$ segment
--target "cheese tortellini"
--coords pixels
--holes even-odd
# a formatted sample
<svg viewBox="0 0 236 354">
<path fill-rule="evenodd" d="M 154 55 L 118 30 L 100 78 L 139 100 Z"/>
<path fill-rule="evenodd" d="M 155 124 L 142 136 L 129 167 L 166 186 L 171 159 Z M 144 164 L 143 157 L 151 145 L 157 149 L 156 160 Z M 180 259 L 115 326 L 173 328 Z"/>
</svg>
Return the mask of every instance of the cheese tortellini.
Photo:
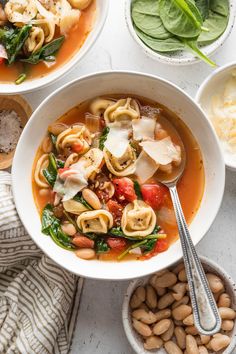
<svg viewBox="0 0 236 354">
<path fill-rule="evenodd" d="M 136 162 L 136 154 L 134 149 L 129 145 L 126 151 L 122 156 L 118 158 L 111 154 L 108 150 L 108 149 L 104 148 L 103 153 L 104 153 L 104 157 L 106 164 L 107 167 L 110 172 L 117 176 L 125 176 L 133 174 L 135 172 Z"/>
<path fill-rule="evenodd" d="M 130 203 L 124 208 L 121 223 L 122 230 L 127 236 L 134 237 L 138 236 L 143 237 L 150 235 L 153 231 L 156 225 L 156 215 L 152 208 L 143 201 L 141 200 L 134 200 L 134 202 Z"/>
<path fill-rule="evenodd" d="M 96 176 L 97 173 L 99 173 L 103 164 L 103 154 L 101 150 L 97 148 L 91 148 L 87 153 L 82 156 L 76 164 L 72 165 L 71 166 L 72 169 L 81 169 L 85 172 L 86 178 L 90 178 L 91 179 Z"/>
<path fill-rule="evenodd" d="M 5 8 L 5 13 L 7 17 L 8 21 L 17 24 L 24 24 L 29 23 L 32 19 L 36 17 L 37 12 L 37 8 L 34 1 L 30 0 L 10 0 L 6 3 Z"/>
<path fill-rule="evenodd" d="M 64 201 L 63 204 L 64 209 L 68 212 L 76 215 L 80 215 L 82 213 L 87 211 L 88 209 L 81 203 L 75 200 L 71 199 L 70 200 Z"/>
<path fill-rule="evenodd" d="M 105 111 L 110 105 L 114 104 L 114 101 L 102 98 L 97 98 L 93 100 L 90 105 L 90 111 L 93 115 L 98 116 L 99 116 L 103 115 Z"/>
<path fill-rule="evenodd" d="M 80 9 L 78 10 L 82 10 L 88 7 L 92 1 L 93 0 L 69 0 L 69 1 L 72 7 L 73 6 L 75 8 Z"/>
<path fill-rule="evenodd" d="M 111 105 L 108 106 L 104 113 L 104 118 L 107 125 L 119 121 L 131 122 L 134 119 L 139 119 L 140 117 L 140 111 L 139 106 L 136 100 L 131 98 L 126 98 L 128 99 L 121 99 Z"/>
<path fill-rule="evenodd" d="M 100 209 L 102 210 L 97 210 L 89 211 L 82 213 L 77 219 L 77 223 L 78 227 L 82 230 L 83 233 L 87 233 L 92 232 L 100 234 L 106 234 L 111 227 L 112 229 L 113 223 L 113 218 L 111 214 L 111 213 L 106 210 Z"/>
<path fill-rule="evenodd" d="M 44 176 L 43 171 L 45 169 L 48 167 L 49 161 L 48 154 L 43 154 L 38 160 L 35 168 L 34 177 L 36 184 L 41 188 L 49 188 L 49 184 L 48 183 Z"/>
<path fill-rule="evenodd" d="M 42 28 L 33 26 L 30 32 L 29 36 L 26 40 L 24 45 L 24 49 L 25 49 L 27 53 L 33 53 L 39 50 L 43 46 L 44 40 L 44 32 Z"/>
<path fill-rule="evenodd" d="M 58 151 L 62 151 L 66 148 L 70 147 L 74 144 L 76 144 L 80 146 L 80 150 L 76 151 L 80 154 L 82 154 L 88 151 L 92 142 L 91 135 L 88 129 L 82 124 L 75 124 L 77 125 L 73 125 L 58 135 L 56 143 L 56 148 Z"/>
</svg>

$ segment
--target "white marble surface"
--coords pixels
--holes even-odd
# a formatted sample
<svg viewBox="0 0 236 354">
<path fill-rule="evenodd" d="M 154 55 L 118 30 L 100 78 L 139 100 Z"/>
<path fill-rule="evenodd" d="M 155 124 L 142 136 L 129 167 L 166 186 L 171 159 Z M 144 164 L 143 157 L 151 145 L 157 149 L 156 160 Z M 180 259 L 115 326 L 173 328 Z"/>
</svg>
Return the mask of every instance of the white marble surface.
<svg viewBox="0 0 236 354">
<path fill-rule="evenodd" d="M 94 72 L 106 70 L 131 70 L 145 72 L 161 76 L 173 82 L 190 94 L 194 96 L 200 84 L 210 73 L 212 69 L 203 63 L 182 67 L 169 66 L 158 63 L 147 57 L 143 53 L 130 36 L 124 20 L 124 0 L 110 0 L 110 9 L 108 18 L 100 38 L 90 52 L 76 68 L 68 75 L 46 89 L 26 95 L 34 109 L 52 91 L 72 79 Z M 129 354 L 133 353 L 123 331 L 121 317 L 121 307 L 124 292 L 128 284 L 127 282 L 105 282 L 89 280 L 85 280 L 85 282 L 72 349 L 72 354 Z M 221 209 L 211 229 L 198 247 L 199 253 L 207 256 L 220 264 L 236 279 L 236 231 L 236 174 L 227 170 L 225 195 Z M 221 49 L 214 57 L 219 66 L 231 61 L 236 60 L 235 44 L 236 40 L 236 27 L 230 37 Z"/>
</svg>

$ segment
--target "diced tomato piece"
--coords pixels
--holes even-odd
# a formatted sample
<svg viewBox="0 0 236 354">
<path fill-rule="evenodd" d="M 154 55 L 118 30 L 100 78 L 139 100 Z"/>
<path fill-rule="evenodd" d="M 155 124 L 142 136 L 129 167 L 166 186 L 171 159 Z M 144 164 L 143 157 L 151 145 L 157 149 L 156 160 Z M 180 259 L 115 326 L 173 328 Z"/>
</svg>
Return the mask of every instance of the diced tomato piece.
<svg viewBox="0 0 236 354">
<path fill-rule="evenodd" d="M 69 167 L 65 167 L 63 168 L 59 168 L 58 171 L 59 175 L 68 170 L 69 170 Z"/>
<path fill-rule="evenodd" d="M 73 143 L 71 147 L 73 152 L 77 153 L 81 153 L 81 150 L 82 152 L 84 146 L 82 142 L 76 142 L 78 143 Z"/>
<path fill-rule="evenodd" d="M 157 240 L 155 244 L 154 249 L 150 252 L 139 258 L 141 260 L 147 260 L 155 256 L 159 253 L 164 252 L 168 249 L 169 246 L 167 240 L 163 239 L 159 239 L 161 240 Z"/>
<path fill-rule="evenodd" d="M 105 203 L 109 201 L 110 198 L 109 195 L 108 191 L 104 190 L 96 189 L 95 192 L 100 200 L 101 200 Z"/>
<path fill-rule="evenodd" d="M 157 184 L 145 184 L 141 186 L 141 191 L 143 198 L 144 201 L 151 206 L 154 210 L 158 210 L 162 205 L 164 201 L 164 198 L 168 191 L 167 187 Z"/>
<path fill-rule="evenodd" d="M 133 202 L 137 197 L 134 189 L 134 185 L 133 181 L 129 178 L 125 177 L 121 178 L 118 178 L 113 180 L 113 182 L 115 189 L 115 194 L 118 200 L 122 202 L 123 201 L 125 200 L 129 202 Z"/>
<path fill-rule="evenodd" d="M 121 251 L 127 247 L 127 243 L 125 239 L 116 237 L 110 237 L 107 239 L 107 243 L 111 249 L 119 251 Z"/>
<path fill-rule="evenodd" d="M 73 239 L 72 242 L 75 246 L 82 248 L 94 248 L 94 241 L 90 239 L 89 238 L 79 234 L 78 232 Z"/>
<path fill-rule="evenodd" d="M 5 59 L 5 58 L 0 57 L 0 65 L 4 63 Z"/>
<path fill-rule="evenodd" d="M 115 225 L 116 223 L 120 224 L 120 223 L 122 216 L 123 206 L 116 201 L 111 199 L 107 202 L 108 211 L 109 210 L 113 217 Z"/>
</svg>

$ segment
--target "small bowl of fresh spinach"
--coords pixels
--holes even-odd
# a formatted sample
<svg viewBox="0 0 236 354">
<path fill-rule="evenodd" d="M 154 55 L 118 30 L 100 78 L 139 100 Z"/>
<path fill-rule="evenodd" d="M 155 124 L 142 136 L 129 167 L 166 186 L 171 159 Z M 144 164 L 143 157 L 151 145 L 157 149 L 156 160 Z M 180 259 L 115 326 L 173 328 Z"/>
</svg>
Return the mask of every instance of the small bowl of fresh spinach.
<svg viewBox="0 0 236 354">
<path fill-rule="evenodd" d="M 209 58 L 216 50 L 220 48 L 231 32 L 234 24 L 236 8 L 236 0 L 126 0 L 126 21 L 131 34 L 136 41 L 150 57 L 161 62 L 179 65 L 191 64 L 201 60 L 214 67 L 217 64 Z"/>
</svg>

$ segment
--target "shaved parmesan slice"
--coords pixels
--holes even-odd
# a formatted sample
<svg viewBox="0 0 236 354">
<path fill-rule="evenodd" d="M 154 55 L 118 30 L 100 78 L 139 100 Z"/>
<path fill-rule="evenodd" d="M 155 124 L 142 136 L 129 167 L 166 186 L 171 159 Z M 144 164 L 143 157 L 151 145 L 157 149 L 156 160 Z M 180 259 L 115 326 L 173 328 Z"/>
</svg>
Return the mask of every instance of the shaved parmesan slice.
<svg viewBox="0 0 236 354">
<path fill-rule="evenodd" d="M 132 121 L 133 133 L 133 139 L 139 141 L 147 138 L 154 139 L 154 133 L 156 122 L 154 119 L 146 117 L 142 117 L 141 119 Z"/>
<path fill-rule="evenodd" d="M 50 21 L 56 22 L 56 20 L 54 14 L 46 9 L 40 2 L 41 1 L 35 0 L 34 1 L 35 5 L 40 15 L 44 18 Z"/>
<path fill-rule="evenodd" d="M 179 151 L 173 143 L 170 137 L 163 138 L 165 139 L 154 141 L 147 141 L 140 143 L 140 146 L 142 146 L 144 151 L 154 160 L 157 164 L 166 165 L 174 161 L 179 161 L 181 152 Z"/>
<path fill-rule="evenodd" d="M 0 58 L 4 58 L 7 59 L 8 58 L 7 53 L 4 46 L 1 44 L 0 45 Z"/>
<path fill-rule="evenodd" d="M 136 162 L 136 168 L 135 173 L 139 179 L 141 183 L 144 183 L 145 182 L 152 177 L 157 170 L 159 166 L 160 165 L 156 164 L 154 160 L 150 157 L 143 151 L 142 151 L 139 156 Z"/>
<path fill-rule="evenodd" d="M 84 176 L 82 174 L 78 173 L 78 174 L 71 175 L 71 176 L 67 178 L 64 185 L 65 191 L 65 193 L 62 200 L 65 201 L 72 199 L 73 197 L 85 187 L 89 184 L 88 183 Z"/>
<path fill-rule="evenodd" d="M 109 152 L 114 156 L 117 158 L 119 158 L 124 155 L 129 145 L 129 141 L 128 137 L 129 133 L 129 130 L 122 127 L 122 124 L 116 123 L 108 125 L 110 129 L 107 136 L 107 140 L 105 141 L 104 145 Z"/>
<path fill-rule="evenodd" d="M 226 105 L 232 105 L 236 104 L 236 79 L 235 77 L 231 77 L 228 81 L 225 87 L 224 92 L 223 98 L 225 106 Z"/>
</svg>

